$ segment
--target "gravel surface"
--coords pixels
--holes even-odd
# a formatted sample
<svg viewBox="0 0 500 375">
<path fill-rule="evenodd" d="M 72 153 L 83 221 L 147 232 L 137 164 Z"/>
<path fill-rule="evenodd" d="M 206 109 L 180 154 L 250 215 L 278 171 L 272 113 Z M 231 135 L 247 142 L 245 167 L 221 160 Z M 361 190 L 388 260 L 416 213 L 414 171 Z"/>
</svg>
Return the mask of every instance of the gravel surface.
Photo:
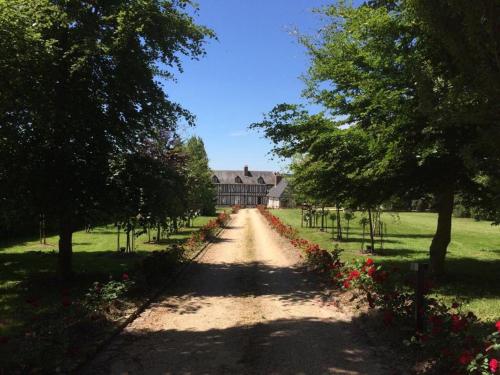
<svg viewBox="0 0 500 375">
<path fill-rule="evenodd" d="M 329 304 L 317 282 L 311 282 L 298 264 L 296 255 L 286 242 L 270 229 L 256 209 L 244 209 L 234 216 L 230 227 L 222 232 L 220 239 L 209 247 L 168 292 L 135 320 L 87 367 L 85 374 L 392 374 L 381 365 L 382 360 L 373 352 L 351 322 L 350 317 Z"/>
</svg>

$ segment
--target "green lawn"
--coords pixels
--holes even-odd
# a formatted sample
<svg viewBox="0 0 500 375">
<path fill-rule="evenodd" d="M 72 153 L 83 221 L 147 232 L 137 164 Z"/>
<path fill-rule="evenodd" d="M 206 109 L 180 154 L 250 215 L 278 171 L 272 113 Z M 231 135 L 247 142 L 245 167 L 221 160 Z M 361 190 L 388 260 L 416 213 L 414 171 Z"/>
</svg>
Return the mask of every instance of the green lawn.
<svg viewBox="0 0 500 375">
<path fill-rule="evenodd" d="M 438 296 L 448 301 L 459 299 L 465 300 L 464 308 L 472 311 L 485 321 L 493 321 L 500 318 L 500 227 L 493 226 L 488 222 L 477 222 L 471 219 L 453 218 L 452 238 L 447 257 L 447 277 L 436 289 Z M 392 267 L 397 266 L 403 269 L 409 269 L 409 263 L 416 261 L 424 261 L 428 259 L 428 250 L 436 225 L 437 215 L 433 213 L 406 213 L 383 213 L 382 221 L 387 224 L 388 236 L 384 244 L 384 249 L 379 255 L 373 256 L 374 260 Z M 311 240 L 330 250 L 334 245 L 330 228 L 328 233 L 322 232 L 317 228 L 301 228 L 301 220 L 300 209 L 272 210 L 272 213 L 299 230 L 301 237 Z M 357 212 L 355 219 L 351 221 L 350 238 L 339 245 L 344 250 L 343 259 L 348 261 L 360 256 L 362 229 L 359 223 L 362 214 Z"/>
<path fill-rule="evenodd" d="M 66 286 L 60 284 L 55 276 L 57 261 L 57 236 L 52 236 L 47 239 L 47 245 L 40 245 L 39 240 L 34 238 L 6 243 L 0 243 L 0 336 L 7 336 L 19 334 L 29 328 L 31 318 L 35 320 L 38 313 L 50 313 L 60 307 L 61 289 Z M 137 251 L 132 254 L 121 254 L 116 251 L 117 245 L 116 229 L 112 226 L 96 227 L 90 234 L 83 231 L 75 232 L 73 238 L 73 267 L 77 275 L 74 282 L 70 285 L 71 298 L 80 298 L 95 281 L 103 281 L 111 277 L 120 277 L 123 273 L 132 270 L 134 265 L 150 251 L 166 249 L 168 245 L 185 241 L 192 233 L 209 221 L 212 217 L 200 217 L 195 219 L 193 228 L 182 228 L 179 233 L 171 236 L 159 244 L 147 244 L 147 235 L 143 235 L 136 240 Z M 40 307 L 34 310 L 26 300 L 36 299 Z M 124 246 L 125 236 L 121 234 L 121 246 Z"/>
</svg>

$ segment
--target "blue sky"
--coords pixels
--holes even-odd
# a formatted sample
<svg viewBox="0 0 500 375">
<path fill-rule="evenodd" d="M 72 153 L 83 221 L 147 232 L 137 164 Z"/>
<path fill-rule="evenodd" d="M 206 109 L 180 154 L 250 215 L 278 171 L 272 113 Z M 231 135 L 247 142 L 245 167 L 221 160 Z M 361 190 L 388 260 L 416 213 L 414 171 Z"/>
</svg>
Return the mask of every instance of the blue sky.
<svg viewBox="0 0 500 375">
<path fill-rule="evenodd" d="M 180 103 L 197 116 L 197 127 L 181 131 L 184 136 L 195 134 L 203 137 L 212 169 L 242 169 L 246 163 L 252 170 L 282 170 L 285 164 L 268 155 L 272 145 L 259 134 L 246 128 L 250 123 L 261 120 L 263 113 L 268 112 L 274 105 L 285 102 L 293 103 L 304 102 L 300 95 L 304 85 L 299 76 L 306 72 L 309 62 L 305 50 L 291 33 L 295 29 L 307 34 L 315 33 L 321 25 L 321 16 L 312 13 L 312 9 L 332 2 L 324 0 L 199 0 L 200 11 L 196 17 L 197 22 L 215 30 L 218 40 L 210 40 L 206 47 L 207 55 L 199 61 L 184 60 L 184 73 L 177 75 L 177 82 L 167 82 L 166 91 L 170 98 Z"/>
</svg>

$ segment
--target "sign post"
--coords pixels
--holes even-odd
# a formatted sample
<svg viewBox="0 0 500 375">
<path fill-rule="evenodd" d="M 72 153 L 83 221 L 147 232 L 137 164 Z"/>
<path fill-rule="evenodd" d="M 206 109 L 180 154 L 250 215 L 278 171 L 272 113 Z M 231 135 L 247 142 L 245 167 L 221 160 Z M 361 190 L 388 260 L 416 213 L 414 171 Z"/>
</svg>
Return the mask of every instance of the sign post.
<svg viewBox="0 0 500 375">
<path fill-rule="evenodd" d="M 412 271 L 416 272 L 415 295 L 415 314 L 416 326 L 417 332 L 423 332 L 425 328 L 425 318 L 424 314 L 425 308 L 425 279 L 427 274 L 428 268 L 428 264 L 424 263 L 411 263 L 410 268 Z"/>
</svg>

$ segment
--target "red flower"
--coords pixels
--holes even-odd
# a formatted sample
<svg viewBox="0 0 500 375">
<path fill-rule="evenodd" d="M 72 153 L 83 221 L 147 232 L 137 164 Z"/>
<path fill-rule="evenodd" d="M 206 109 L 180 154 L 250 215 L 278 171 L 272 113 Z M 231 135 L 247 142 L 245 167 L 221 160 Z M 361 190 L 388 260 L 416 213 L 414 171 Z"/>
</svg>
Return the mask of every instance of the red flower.
<svg viewBox="0 0 500 375">
<path fill-rule="evenodd" d="M 442 332 L 442 327 L 443 321 L 441 317 L 433 315 L 434 316 L 430 316 L 429 319 L 431 321 L 432 327 L 432 334 L 435 335 L 436 335 Z"/>
<path fill-rule="evenodd" d="M 457 333 L 461 331 L 466 327 L 467 321 L 465 318 L 461 318 L 461 317 L 455 314 L 451 316 L 451 320 L 452 326 L 451 328 L 453 332 Z"/>
<path fill-rule="evenodd" d="M 346 280 L 346 281 L 343 282 L 343 284 L 344 288 L 348 289 L 350 286 L 350 282 Z"/>
<path fill-rule="evenodd" d="M 459 360 L 459 362 L 460 364 L 465 366 L 469 364 L 472 360 L 473 359 L 472 355 L 467 351 L 465 351 L 460 355 Z"/>
<path fill-rule="evenodd" d="M 368 270 L 367 272 L 370 277 L 373 277 L 376 271 L 376 268 L 373 266 L 371 266 Z"/>
<path fill-rule="evenodd" d="M 374 263 L 373 259 L 369 258 L 368 258 L 365 263 L 367 266 L 370 266 L 374 264 Z"/>
<path fill-rule="evenodd" d="M 498 332 L 500 332 L 500 321 L 499 321 L 498 322 L 497 321 L 495 325 L 496 327 Z"/>
<path fill-rule="evenodd" d="M 357 270 L 354 270 L 350 272 L 349 276 L 349 280 L 351 280 L 359 278 L 360 274 L 361 273 Z"/>
<path fill-rule="evenodd" d="M 497 372 L 499 364 L 498 360 L 493 358 L 489 362 L 489 368 L 491 372 L 491 373 L 495 374 Z"/>
<path fill-rule="evenodd" d="M 456 308 L 455 309 L 460 307 L 460 304 L 456 302 L 455 301 L 452 305 L 452 308 Z"/>
<path fill-rule="evenodd" d="M 125 281 L 129 280 L 129 275 L 127 273 L 123 273 L 122 277 L 123 281 Z"/>
</svg>

